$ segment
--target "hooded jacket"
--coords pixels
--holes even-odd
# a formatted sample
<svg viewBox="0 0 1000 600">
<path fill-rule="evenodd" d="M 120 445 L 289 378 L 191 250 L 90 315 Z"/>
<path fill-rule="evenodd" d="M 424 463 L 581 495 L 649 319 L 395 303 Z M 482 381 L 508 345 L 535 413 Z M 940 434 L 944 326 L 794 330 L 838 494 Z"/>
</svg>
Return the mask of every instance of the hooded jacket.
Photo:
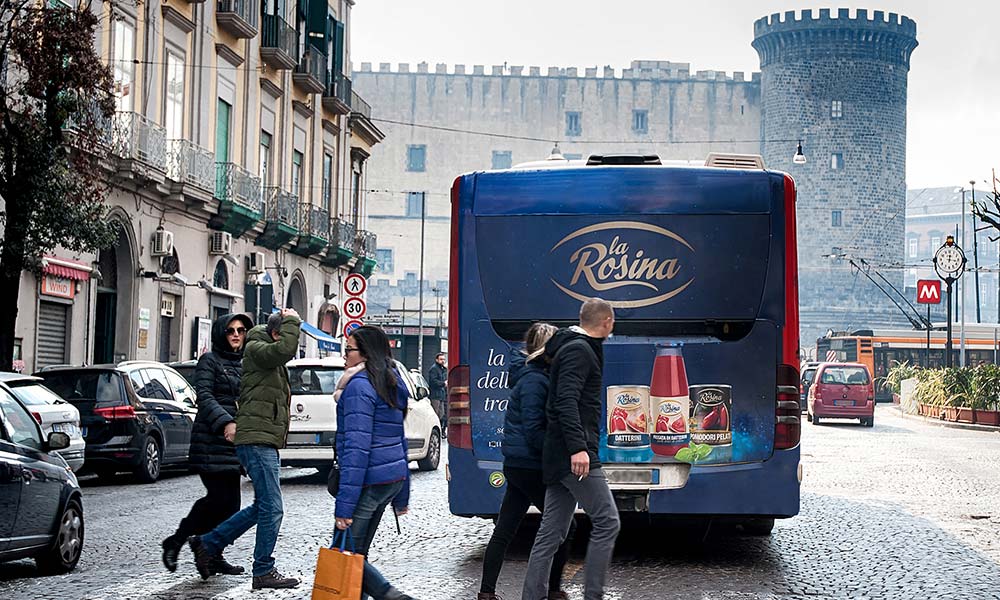
<svg viewBox="0 0 1000 600">
<path fill-rule="evenodd" d="M 568 329 L 559 329 L 548 342 L 545 352 L 551 361 L 549 390 L 546 407 L 546 412 L 548 420 L 543 450 L 543 479 L 548 484 L 554 483 L 571 473 L 570 456 L 581 451 L 587 451 L 590 457 L 590 469 L 600 467 L 599 455 L 600 427 L 602 412 L 603 340 L 590 337 L 580 328 L 575 326 Z"/>
<path fill-rule="evenodd" d="M 351 377 L 337 403 L 336 451 L 341 473 L 335 508 L 336 518 L 353 518 L 363 487 L 405 480 L 405 486 L 391 503 L 396 510 L 408 507 L 409 493 L 409 471 L 404 423 L 409 397 L 409 392 L 397 373 L 395 409 L 379 396 L 366 370 L 360 370 Z"/>
<path fill-rule="evenodd" d="M 266 332 L 266 325 L 258 325 L 248 332 L 244 353 L 239 408 L 236 419 L 237 429 L 235 445 L 265 445 L 281 449 L 284 445 L 288 433 L 290 392 L 286 363 L 297 354 L 301 320 L 289 314 L 283 318 L 277 342 Z"/>
<path fill-rule="evenodd" d="M 505 416 L 503 450 L 505 466 L 537 470 L 542 470 L 542 455 L 546 425 L 546 405 L 549 387 L 549 372 L 544 357 L 539 357 L 526 363 L 523 355 L 515 354 L 509 369 L 509 375 L 512 391 Z"/>
<path fill-rule="evenodd" d="M 193 471 L 199 473 L 240 472 L 240 464 L 236 456 L 234 445 L 225 439 L 223 433 L 225 426 L 235 420 L 240 391 L 243 351 L 233 351 L 228 342 L 225 330 L 231 321 L 238 320 L 248 331 L 253 325 L 251 319 L 245 314 L 227 314 L 214 321 L 212 327 L 212 350 L 200 356 L 194 375 L 194 385 L 197 395 L 197 415 L 192 429 L 189 453 L 189 462 Z"/>
</svg>

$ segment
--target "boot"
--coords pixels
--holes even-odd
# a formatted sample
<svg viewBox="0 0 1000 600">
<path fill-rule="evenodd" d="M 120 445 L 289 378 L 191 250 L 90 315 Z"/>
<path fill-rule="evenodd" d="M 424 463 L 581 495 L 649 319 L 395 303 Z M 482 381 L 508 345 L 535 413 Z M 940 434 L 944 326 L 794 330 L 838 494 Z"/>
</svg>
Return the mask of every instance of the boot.
<svg viewBox="0 0 1000 600">
<path fill-rule="evenodd" d="M 480 592 L 477 596 L 477 600 L 503 600 L 503 598 L 495 593 Z"/>
<path fill-rule="evenodd" d="M 277 589 L 292 588 L 299 585 L 299 580 L 295 578 L 286 577 L 281 574 L 274 568 L 271 572 L 263 576 L 253 576 L 252 589 Z"/>
<path fill-rule="evenodd" d="M 569 600 L 569 595 L 565 592 L 560 590 L 558 591 L 551 591 L 548 593 L 547 600 Z"/>
<path fill-rule="evenodd" d="M 170 536 L 162 541 L 162 561 L 167 570 L 171 572 L 175 572 L 177 568 L 177 564 L 179 553 L 184 544 L 183 538 L 178 539 L 174 536 Z"/>
<path fill-rule="evenodd" d="M 245 571 L 244 567 L 230 564 L 220 553 L 217 557 L 213 557 L 210 569 L 213 574 L 236 575 L 242 575 Z"/>
<path fill-rule="evenodd" d="M 207 580 L 213 573 L 211 569 L 214 557 L 203 544 L 199 536 L 192 536 L 188 539 L 188 543 L 194 555 L 196 568 L 199 574 L 202 578 Z"/>
</svg>

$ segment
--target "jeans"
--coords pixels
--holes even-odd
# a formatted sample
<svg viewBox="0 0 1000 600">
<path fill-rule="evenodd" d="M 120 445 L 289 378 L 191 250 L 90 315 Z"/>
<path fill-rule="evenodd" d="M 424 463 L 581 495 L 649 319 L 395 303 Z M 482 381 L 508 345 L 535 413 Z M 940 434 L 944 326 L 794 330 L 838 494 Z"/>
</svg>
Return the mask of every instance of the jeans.
<svg viewBox="0 0 1000 600">
<path fill-rule="evenodd" d="M 182 544 L 189 536 L 207 533 L 240 510 L 241 502 L 240 482 L 241 476 L 238 470 L 225 472 L 212 472 L 199 474 L 202 482 L 206 489 L 206 495 L 195 502 L 187 515 L 179 524 L 176 532 L 171 538 Z"/>
<path fill-rule="evenodd" d="M 486 548 L 483 565 L 483 573 L 480 593 L 495 593 L 496 585 L 503 563 L 506 551 L 517 531 L 530 505 L 534 505 L 540 510 L 544 512 L 546 488 L 542 480 L 542 472 L 537 470 L 505 466 L 503 470 L 506 477 L 507 485 L 493 533 Z M 556 591 L 561 590 L 562 574 L 567 557 L 570 536 L 566 537 L 554 556 L 549 578 L 549 590 Z M 575 521 L 571 521 L 571 532 L 575 525 Z"/>
<path fill-rule="evenodd" d="M 216 555 L 253 527 L 257 526 L 252 574 L 256 577 L 267 575 L 274 569 L 275 561 L 272 555 L 275 547 L 283 516 L 283 505 L 279 477 L 280 462 L 277 448 L 260 445 L 237 445 L 236 449 L 237 457 L 251 478 L 254 490 L 254 502 L 225 521 L 201 538 L 206 550 Z"/>
<path fill-rule="evenodd" d="M 378 484 L 364 487 L 354 511 L 350 532 L 355 544 L 355 552 L 365 555 L 362 588 L 362 600 L 369 596 L 378 600 L 382 600 L 392 587 L 377 569 L 368 562 L 367 556 L 384 511 L 406 483 L 404 480 L 385 484 Z"/>
<path fill-rule="evenodd" d="M 547 595 L 547 582 L 554 556 L 567 535 L 578 502 L 593 524 L 585 560 L 585 600 L 601 600 L 607 571 L 620 527 L 618 512 L 604 473 L 600 468 L 594 468 L 582 481 L 570 473 L 558 482 L 547 487 L 544 511 L 540 528 L 531 551 L 522 593 L 521 600 L 543 600 Z"/>
</svg>

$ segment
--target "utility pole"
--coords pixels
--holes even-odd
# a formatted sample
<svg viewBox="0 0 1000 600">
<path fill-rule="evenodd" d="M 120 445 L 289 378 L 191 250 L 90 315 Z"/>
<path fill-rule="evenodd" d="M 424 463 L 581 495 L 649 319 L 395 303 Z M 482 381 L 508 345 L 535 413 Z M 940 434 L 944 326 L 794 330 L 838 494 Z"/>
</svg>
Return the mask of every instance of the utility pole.
<svg viewBox="0 0 1000 600">
<path fill-rule="evenodd" d="M 961 279 L 958 283 L 958 290 L 961 303 L 959 317 L 961 319 L 960 326 L 960 346 L 959 367 L 966 367 L 966 360 L 965 311 L 967 301 L 966 284 Z M 965 239 L 966 228 L 965 209 L 966 211 L 965 198 L 965 192 L 963 188 L 963 193 L 961 231 L 961 245 L 963 248 L 967 247 Z"/>
<path fill-rule="evenodd" d="M 421 192 L 421 224 L 420 247 L 419 272 L 419 287 L 418 300 L 419 304 L 418 315 L 418 363 L 417 368 L 422 373 L 424 372 L 423 355 L 424 342 L 423 327 L 424 308 L 423 303 L 424 273 L 425 220 L 426 216 L 426 192 Z"/>
<path fill-rule="evenodd" d="M 981 323 L 980 287 L 979 276 L 978 249 L 978 231 L 976 225 L 976 218 L 975 211 L 972 209 L 972 227 L 974 238 L 974 277 L 976 304 L 976 315 L 977 323 Z M 970 179 L 972 208 L 975 208 L 975 181 Z"/>
</svg>

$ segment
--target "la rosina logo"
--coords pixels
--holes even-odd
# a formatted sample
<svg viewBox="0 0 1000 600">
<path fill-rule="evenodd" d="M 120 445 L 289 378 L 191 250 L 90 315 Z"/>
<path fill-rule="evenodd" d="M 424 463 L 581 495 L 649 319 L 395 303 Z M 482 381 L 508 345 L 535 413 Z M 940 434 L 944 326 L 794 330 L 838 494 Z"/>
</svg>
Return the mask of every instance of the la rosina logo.
<svg viewBox="0 0 1000 600">
<path fill-rule="evenodd" d="M 579 301 L 598 295 L 607 300 L 616 308 L 637 308 L 650 306 L 667 300 L 683 292 L 695 279 L 689 268 L 686 272 L 684 256 L 696 252 L 688 242 L 676 233 L 652 224 L 634 221 L 613 221 L 587 226 L 570 233 L 553 246 L 549 253 L 555 253 L 564 246 L 571 249 L 568 259 L 572 274 L 568 281 L 561 282 L 552 276 L 552 281 L 562 292 Z"/>
</svg>

